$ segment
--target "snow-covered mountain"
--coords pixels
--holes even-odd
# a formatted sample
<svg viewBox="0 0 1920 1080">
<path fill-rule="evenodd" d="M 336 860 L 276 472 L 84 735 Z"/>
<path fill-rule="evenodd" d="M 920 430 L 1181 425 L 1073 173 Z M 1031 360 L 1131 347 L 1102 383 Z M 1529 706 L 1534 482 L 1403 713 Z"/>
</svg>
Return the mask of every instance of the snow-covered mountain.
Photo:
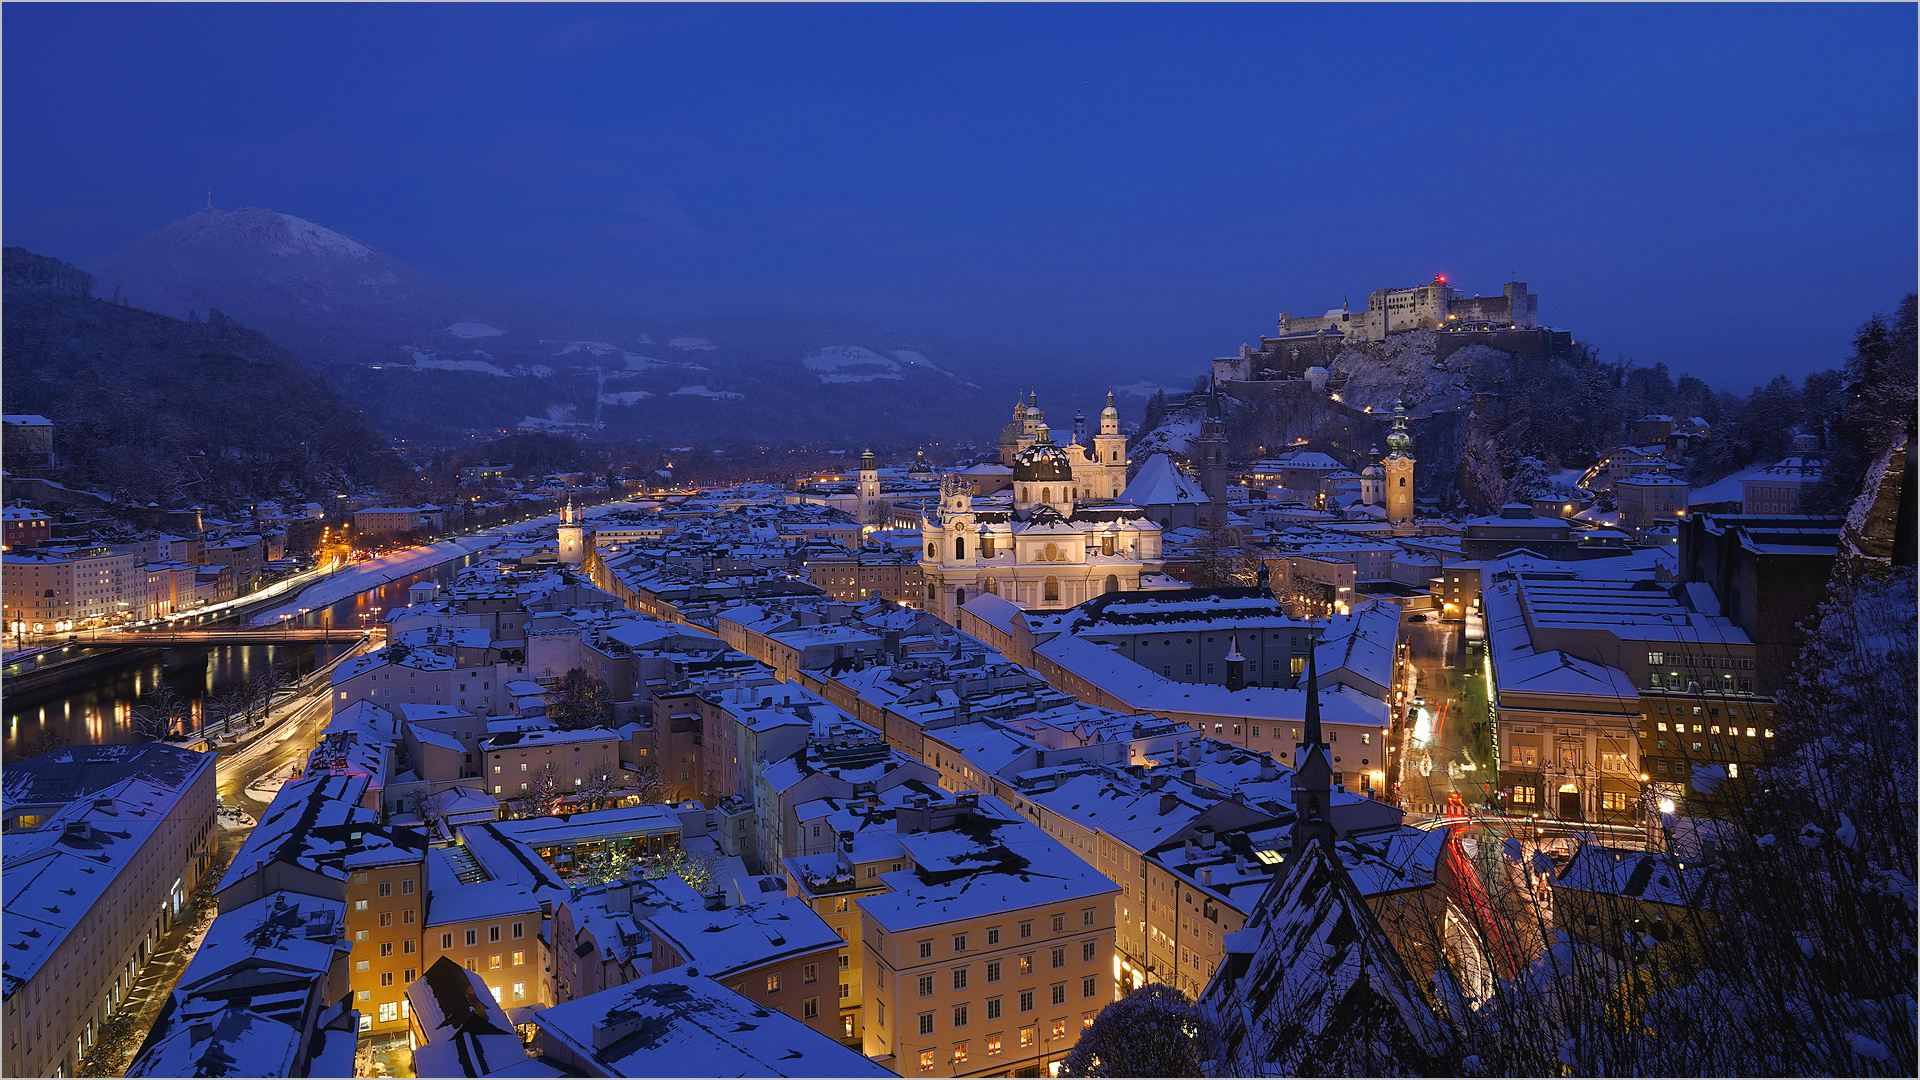
<svg viewBox="0 0 1920 1080">
<path fill-rule="evenodd" d="M 596 425 L 603 436 L 679 441 L 728 439 L 771 443 L 953 441 L 991 443 L 1010 413 L 1016 393 L 1034 385 L 1059 427 L 1079 408 L 1095 415 L 1109 383 L 1141 384 L 1142 372 L 1002 346 L 899 333 L 833 317 L 730 318 L 677 323 L 588 311 L 442 282 L 347 235 L 302 218 L 263 209 L 207 210 L 171 224 L 89 264 L 100 296 L 177 317 L 211 309 L 265 332 L 324 375 L 377 425 L 397 435 L 432 436 L 511 427 L 532 416 L 562 428 Z"/>
</svg>

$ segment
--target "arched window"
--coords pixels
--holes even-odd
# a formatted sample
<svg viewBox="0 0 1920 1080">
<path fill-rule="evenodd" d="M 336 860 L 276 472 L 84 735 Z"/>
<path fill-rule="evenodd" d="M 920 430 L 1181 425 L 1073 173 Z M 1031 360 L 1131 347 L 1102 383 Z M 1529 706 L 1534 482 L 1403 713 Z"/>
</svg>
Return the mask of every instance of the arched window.
<svg viewBox="0 0 1920 1080">
<path fill-rule="evenodd" d="M 1104 591 L 1109 593 L 1119 591 L 1120 586 L 1117 576 L 1110 574 L 1106 576 L 1105 582 Z"/>
<path fill-rule="evenodd" d="M 935 545 L 930 541 L 927 546 L 927 557 L 931 559 L 936 557 Z"/>
<path fill-rule="evenodd" d="M 934 602 L 937 598 L 937 587 L 934 583 L 929 583 L 925 586 L 926 590 L 926 600 L 930 603 Z"/>
<path fill-rule="evenodd" d="M 1403 476 L 1399 478 L 1399 486 L 1403 487 L 1407 487 L 1407 478 Z"/>
<path fill-rule="evenodd" d="M 1058 601 L 1060 597 L 1059 582 L 1056 576 L 1047 576 L 1044 582 L 1044 600 L 1049 601 Z"/>
<path fill-rule="evenodd" d="M 1031 492 L 1029 487 L 1023 486 L 1021 489 L 1019 499 L 1023 502 L 1031 502 Z"/>
<path fill-rule="evenodd" d="M 1043 488 L 1041 498 L 1041 502 L 1045 503 L 1049 503 L 1052 501 L 1050 488 Z"/>
<path fill-rule="evenodd" d="M 965 537 L 955 537 L 955 559 L 960 560 L 965 559 Z"/>
<path fill-rule="evenodd" d="M 1119 455 L 1118 451 L 1111 451 L 1110 454 L 1110 461 L 1119 461 Z"/>
<path fill-rule="evenodd" d="M 955 594 L 956 607 L 963 606 L 966 602 L 966 592 L 965 588 L 957 588 Z"/>
</svg>

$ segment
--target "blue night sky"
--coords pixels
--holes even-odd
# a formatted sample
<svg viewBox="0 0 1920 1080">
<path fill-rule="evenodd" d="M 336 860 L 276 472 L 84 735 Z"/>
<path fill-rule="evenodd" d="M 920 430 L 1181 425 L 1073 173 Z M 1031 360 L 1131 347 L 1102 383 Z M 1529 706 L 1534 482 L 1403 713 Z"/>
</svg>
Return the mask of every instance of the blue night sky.
<svg viewBox="0 0 1920 1080">
<path fill-rule="evenodd" d="M 1283 6 L 207 6 L 7 4 L 4 15 L 5 242 L 82 262 L 201 207 L 209 183 L 219 207 L 261 206 L 316 219 L 445 279 L 664 317 L 780 311 L 833 311 L 894 329 L 1015 344 L 1183 375 L 1272 329 L 1277 311 L 1314 314 L 1380 286 L 1417 284 L 1442 271 L 1467 292 L 1494 292 L 1515 274 L 1541 296 L 1541 318 L 1617 354 L 1695 374 L 1731 391 L 1840 362 L 1856 325 L 1915 286 L 1916 10 L 1913 5 Z"/>
</svg>

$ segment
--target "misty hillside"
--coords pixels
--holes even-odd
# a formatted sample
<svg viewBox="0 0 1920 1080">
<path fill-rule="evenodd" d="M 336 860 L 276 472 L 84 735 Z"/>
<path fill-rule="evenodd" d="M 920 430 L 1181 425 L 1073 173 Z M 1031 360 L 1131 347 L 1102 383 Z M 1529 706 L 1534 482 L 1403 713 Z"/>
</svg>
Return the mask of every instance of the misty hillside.
<svg viewBox="0 0 1920 1080">
<path fill-rule="evenodd" d="M 265 332 L 325 376 L 378 427 L 399 435 L 441 437 L 511 428 L 531 417 L 583 432 L 597 420 L 602 437 L 673 441 L 752 441 L 779 444 L 948 441 L 990 443 L 1008 417 L 1016 392 L 1036 383 L 1055 423 L 1065 425 L 1076 407 L 1095 413 L 1108 384 L 1138 384 L 1138 372 L 1005 347 L 897 333 L 834 317 L 733 318 L 675 323 L 583 311 L 440 281 L 343 234 L 291 215 L 251 209 L 203 212 L 184 218 L 90 264 L 98 295 L 180 318 L 212 308 Z M 1136 411 L 1143 395 L 1121 401 Z"/>
<path fill-rule="evenodd" d="M 392 464 L 383 440 L 321 379 L 263 334 L 221 316 L 189 322 L 96 299 L 90 275 L 58 260 L 10 246 L 4 251 L 4 411 L 45 415 L 55 423 L 55 466 L 33 467 L 29 473 L 138 503 L 226 505 L 279 496 L 320 496 L 370 477 L 367 471 Z"/>
</svg>

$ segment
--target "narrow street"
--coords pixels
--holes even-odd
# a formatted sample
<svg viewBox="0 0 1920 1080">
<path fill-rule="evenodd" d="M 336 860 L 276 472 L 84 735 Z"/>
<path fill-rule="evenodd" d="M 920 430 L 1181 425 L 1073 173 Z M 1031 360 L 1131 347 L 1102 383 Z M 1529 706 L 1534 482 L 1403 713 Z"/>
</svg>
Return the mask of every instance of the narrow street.
<svg viewBox="0 0 1920 1080">
<path fill-rule="evenodd" d="M 1402 614 L 1400 655 L 1397 662 L 1395 690 L 1405 695 L 1392 706 L 1397 726 L 1392 729 L 1398 775 L 1395 793 L 1399 805 L 1412 815 L 1447 815 L 1449 797 L 1457 794 L 1467 808 L 1484 802 L 1485 783 L 1493 778 L 1487 753 L 1488 733 L 1467 704 L 1464 630 L 1460 623 L 1440 622 L 1433 612 L 1410 612 Z"/>
<path fill-rule="evenodd" d="M 323 675 L 275 708 L 267 722 L 238 746 L 221 749 L 216 764 L 216 793 L 223 806 L 244 812 L 243 820 L 222 814 L 219 825 L 220 848 L 211 867 L 117 1009 L 101 1028 L 99 1039 L 79 1070 L 79 1076 L 110 1077 L 123 1075 L 186 970 L 218 909 L 213 895 L 234 854 L 245 844 L 254 824 L 270 805 L 271 794 L 264 800 L 246 790 L 264 778 L 278 774 L 284 776 L 303 764 L 331 716 L 329 680 Z"/>
</svg>

